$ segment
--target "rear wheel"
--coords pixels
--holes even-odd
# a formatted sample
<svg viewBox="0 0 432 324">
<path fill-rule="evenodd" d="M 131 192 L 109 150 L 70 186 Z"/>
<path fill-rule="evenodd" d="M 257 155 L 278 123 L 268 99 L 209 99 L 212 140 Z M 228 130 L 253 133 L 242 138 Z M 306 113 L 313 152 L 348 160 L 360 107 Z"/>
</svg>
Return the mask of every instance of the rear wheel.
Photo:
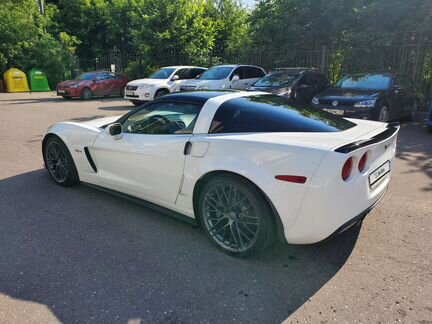
<svg viewBox="0 0 432 324">
<path fill-rule="evenodd" d="M 120 96 L 123 97 L 124 97 L 125 93 L 125 87 L 122 87 L 120 90 Z"/>
<path fill-rule="evenodd" d="M 92 93 L 91 89 L 87 88 L 84 88 L 81 94 L 81 98 L 85 100 L 88 100 L 92 98 Z"/>
<path fill-rule="evenodd" d="M 265 248 L 274 240 L 274 223 L 271 209 L 260 191 L 252 184 L 248 181 L 238 176 L 220 175 L 209 180 L 203 187 L 199 195 L 198 214 L 203 228 L 210 240 L 220 249 L 227 254 L 238 257 L 245 257 Z"/>
<path fill-rule="evenodd" d="M 43 156 L 46 168 L 47 168 L 50 174 L 52 179 L 58 184 L 62 186 L 71 186 L 79 183 L 79 178 L 77 170 L 71 155 L 69 151 L 66 146 L 60 138 L 56 136 L 50 136 L 47 140 L 43 148 Z"/>
</svg>

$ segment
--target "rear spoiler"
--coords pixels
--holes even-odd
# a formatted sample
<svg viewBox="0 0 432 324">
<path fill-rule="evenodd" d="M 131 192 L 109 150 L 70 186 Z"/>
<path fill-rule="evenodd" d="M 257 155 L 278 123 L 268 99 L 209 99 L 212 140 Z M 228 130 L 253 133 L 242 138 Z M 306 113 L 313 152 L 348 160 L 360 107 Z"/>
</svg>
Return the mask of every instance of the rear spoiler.
<svg viewBox="0 0 432 324">
<path fill-rule="evenodd" d="M 377 143 L 381 142 L 393 136 L 399 130 L 400 126 L 398 122 L 393 122 L 388 124 L 386 130 L 368 139 L 356 141 L 342 146 L 335 149 L 335 152 L 342 153 L 346 154 L 361 148 Z"/>
</svg>

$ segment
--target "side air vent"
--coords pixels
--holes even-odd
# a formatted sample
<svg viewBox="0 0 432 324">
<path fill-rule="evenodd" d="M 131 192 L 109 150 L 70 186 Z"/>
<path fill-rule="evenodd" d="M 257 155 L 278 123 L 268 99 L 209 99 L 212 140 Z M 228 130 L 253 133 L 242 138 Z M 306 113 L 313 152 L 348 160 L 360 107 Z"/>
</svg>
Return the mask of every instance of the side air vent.
<svg viewBox="0 0 432 324">
<path fill-rule="evenodd" d="M 97 172 L 97 168 L 94 162 L 88 149 L 88 147 L 84 147 L 85 154 L 89 163 L 94 171 Z"/>
</svg>

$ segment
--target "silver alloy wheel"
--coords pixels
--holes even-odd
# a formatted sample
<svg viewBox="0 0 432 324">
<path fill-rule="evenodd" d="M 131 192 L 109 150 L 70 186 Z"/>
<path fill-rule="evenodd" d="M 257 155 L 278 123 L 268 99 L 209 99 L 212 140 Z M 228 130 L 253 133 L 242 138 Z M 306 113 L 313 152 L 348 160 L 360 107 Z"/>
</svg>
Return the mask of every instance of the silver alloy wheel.
<svg viewBox="0 0 432 324">
<path fill-rule="evenodd" d="M 256 209 L 248 194 L 240 189 L 235 184 L 217 184 L 206 193 L 202 206 L 202 212 L 205 228 L 216 243 L 224 249 L 233 252 L 244 252 L 254 245 L 258 237 L 260 224 L 259 219 L 256 213 Z"/>
<path fill-rule="evenodd" d="M 92 91 L 88 88 L 85 88 L 82 93 L 82 98 L 86 100 L 87 100 L 91 99 L 92 95 Z"/>
<path fill-rule="evenodd" d="M 57 142 L 53 141 L 47 145 L 46 150 L 46 155 L 45 160 L 46 158 L 47 167 L 51 175 L 57 182 L 62 183 L 66 181 L 68 174 L 68 164 L 66 158 L 66 156 L 61 147 Z"/>
<path fill-rule="evenodd" d="M 389 118 L 389 111 L 387 107 L 386 106 L 382 106 L 384 107 L 381 107 L 379 115 L 378 121 L 383 122 L 388 122 Z"/>
</svg>

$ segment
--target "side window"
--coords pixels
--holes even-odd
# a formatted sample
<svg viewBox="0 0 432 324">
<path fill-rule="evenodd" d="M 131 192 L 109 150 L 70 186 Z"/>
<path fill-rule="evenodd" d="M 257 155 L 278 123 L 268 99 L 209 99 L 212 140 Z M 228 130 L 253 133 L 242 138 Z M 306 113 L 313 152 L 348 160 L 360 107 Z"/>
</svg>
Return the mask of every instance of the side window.
<svg viewBox="0 0 432 324">
<path fill-rule="evenodd" d="M 96 81 L 100 81 L 107 80 L 108 78 L 108 74 L 106 73 L 101 73 L 96 76 Z"/>
<path fill-rule="evenodd" d="M 196 120 L 201 108 L 201 106 L 185 103 L 179 103 L 161 102 L 146 106 L 128 117 L 122 124 L 124 133 L 145 134 L 191 134 L 193 130 Z"/>
<path fill-rule="evenodd" d="M 231 81 L 234 75 L 238 75 L 240 79 L 243 79 L 243 67 L 237 67 L 232 73 L 230 79 Z"/>
<path fill-rule="evenodd" d="M 205 71 L 205 69 L 199 68 L 193 68 L 195 69 L 191 69 L 190 76 L 191 79 L 193 79 L 200 75 L 201 74 Z"/>
<path fill-rule="evenodd" d="M 248 66 L 250 67 L 245 67 L 245 74 L 244 78 L 246 79 L 255 78 L 260 78 L 264 76 L 265 74 L 261 69 L 254 67 Z"/>
<path fill-rule="evenodd" d="M 176 72 L 175 74 L 179 76 L 179 80 L 189 79 L 190 71 L 190 69 L 184 68 L 186 69 L 181 69 Z"/>
<path fill-rule="evenodd" d="M 113 73 L 107 73 L 106 77 L 107 75 L 107 78 L 105 79 L 110 80 L 116 79 L 116 75 Z"/>
<path fill-rule="evenodd" d="M 299 82 L 299 88 L 304 88 L 311 87 L 313 82 L 313 81 L 310 74 L 306 74 L 302 76 Z"/>
</svg>

